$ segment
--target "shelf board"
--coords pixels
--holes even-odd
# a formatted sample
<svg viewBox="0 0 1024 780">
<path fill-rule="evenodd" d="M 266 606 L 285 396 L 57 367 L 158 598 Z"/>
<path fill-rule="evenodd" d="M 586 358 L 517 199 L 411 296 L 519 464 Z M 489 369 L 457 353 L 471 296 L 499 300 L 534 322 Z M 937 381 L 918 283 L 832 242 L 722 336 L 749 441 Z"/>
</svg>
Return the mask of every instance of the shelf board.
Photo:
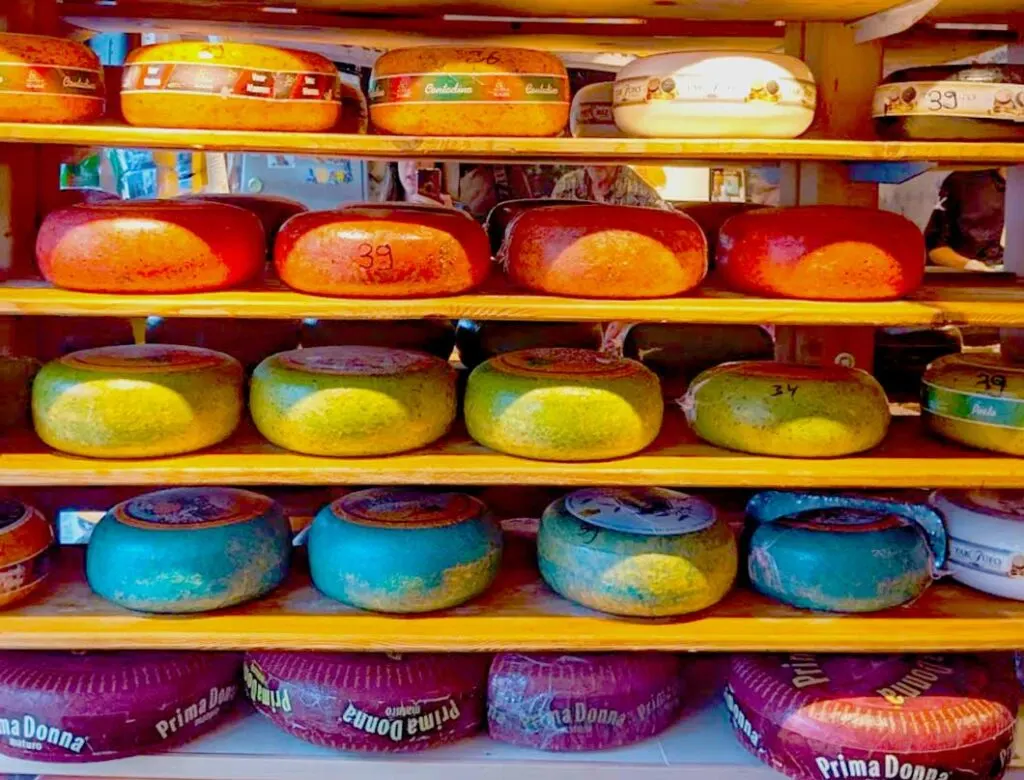
<svg viewBox="0 0 1024 780">
<path fill-rule="evenodd" d="M 293 153 L 369 159 L 423 158 L 437 160 L 540 162 L 634 162 L 648 165 L 689 160 L 752 160 L 923 161 L 969 163 L 1024 163 L 1024 143 L 1002 142 L 960 142 L 827 140 L 729 139 L 463 138 L 305 133 L 192 130 L 148 128 L 106 123 L 57 125 L 53 124 L 0 123 L 0 143 L 37 143 L 65 145 Z"/>
<path fill-rule="evenodd" d="M 211 293 L 172 295 L 129 295 L 86 293 L 57 289 L 42 282 L 16 281 L 0 284 L 0 315 L 223 317 L 272 318 L 398 319 L 431 317 L 500 320 L 577 321 L 625 321 L 736 324 L 917 326 L 936 327 L 947 325 L 1024 326 L 1024 285 L 1008 274 L 992 279 L 979 274 L 970 276 L 936 275 L 909 300 L 883 302 L 836 302 L 753 298 L 709 287 L 685 297 L 644 300 L 598 300 L 523 293 L 497 279 L 477 293 L 441 298 L 403 299 L 364 299 L 319 297 L 295 292 L 274 281 L 253 288 Z"/>
</svg>

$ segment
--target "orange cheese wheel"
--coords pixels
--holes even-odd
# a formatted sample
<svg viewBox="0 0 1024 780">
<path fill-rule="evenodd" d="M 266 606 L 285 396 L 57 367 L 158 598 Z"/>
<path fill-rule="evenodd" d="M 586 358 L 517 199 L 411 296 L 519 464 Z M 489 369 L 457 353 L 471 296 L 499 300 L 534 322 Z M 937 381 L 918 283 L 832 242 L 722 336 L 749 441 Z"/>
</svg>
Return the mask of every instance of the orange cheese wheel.
<svg viewBox="0 0 1024 780">
<path fill-rule="evenodd" d="M 454 209 L 413 207 L 401 204 L 360 204 L 339 210 L 301 214 L 289 220 L 279 232 L 274 252 L 277 274 L 288 286 L 310 293 L 355 297 L 406 297 L 456 294 L 475 287 L 488 275 L 491 260 L 488 239 L 483 229 L 469 216 Z"/>
<path fill-rule="evenodd" d="M 570 107 L 568 77 L 562 61 L 553 54 L 521 48 L 429 46 L 393 50 L 381 56 L 374 65 L 369 91 L 370 119 L 374 126 L 383 132 L 401 135 L 450 136 L 550 136 L 560 134 L 566 127 Z"/>
<path fill-rule="evenodd" d="M 282 225 L 294 215 L 308 211 L 304 204 L 289 198 L 270 195 L 255 195 L 236 193 L 225 194 L 217 193 L 204 193 L 193 196 L 185 196 L 184 200 L 198 200 L 235 206 L 253 212 L 261 221 L 268 244 L 272 246 L 273 241 Z"/>
<path fill-rule="evenodd" d="M 331 62 L 318 54 L 243 43 L 180 42 L 143 47 L 131 53 L 126 60 L 121 93 L 121 105 L 126 121 L 134 125 L 180 128 L 292 131 L 323 131 L 332 129 L 338 122 L 341 110 L 339 74 Z"/>
<path fill-rule="evenodd" d="M 97 119 L 103 115 L 105 95 L 102 68 L 98 57 L 87 47 L 77 42 L 42 36 L 0 33 L 0 122 L 64 123 L 85 122 Z"/>
</svg>

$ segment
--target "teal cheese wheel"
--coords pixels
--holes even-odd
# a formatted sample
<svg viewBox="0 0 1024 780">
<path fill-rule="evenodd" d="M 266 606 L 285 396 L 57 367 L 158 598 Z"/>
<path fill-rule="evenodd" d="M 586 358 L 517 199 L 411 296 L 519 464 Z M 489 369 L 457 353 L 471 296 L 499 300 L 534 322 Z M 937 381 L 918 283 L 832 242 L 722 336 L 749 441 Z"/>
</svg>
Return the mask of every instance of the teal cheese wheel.
<svg viewBox="0 0 1024 780">
<path fill-rule="evenodd" d="M 267 497 L 245 490 L 226 488 L 175 488 L 144 494 L 118 504 L 105 515 L 94 530 L 87 549 L 86 572 L 90 587 L 103 598 L 133 610 L 155 613 L 190 613 L 207 611 L 239 604 L 263 596 L 282 582 L 289 570 L 292 532 L 281 506 Z"/>
<path fill-rule="evenodd" d="M 312 579 L 319 590 L 331 598 L 367 610 L 397 613 L 425 612 L 456 606 L 486 591 L 498 573 L 502 547 L 501 530 L 483 503 L 467 494 L 448 492 L 433 493 L 410 489 L 372 489 L 351 493 L 323 508 L 313 522 L 308 542 Z"/>
<path fill-rule="evenodd" d="M 708 501 L 678 492 L 656 488 L 618 489 L 590 488 L 576 491 L 550 505 L 542 517 L 537 541 L 539 569 L 546 582 L 557 592 L 571 600 L 600 611 L 621 615 L 651 617 L 685 614 L 709 607 L 725 596 L 734 581 L 738 566 L 737 546 L 732 532 Z"/>
</svg>

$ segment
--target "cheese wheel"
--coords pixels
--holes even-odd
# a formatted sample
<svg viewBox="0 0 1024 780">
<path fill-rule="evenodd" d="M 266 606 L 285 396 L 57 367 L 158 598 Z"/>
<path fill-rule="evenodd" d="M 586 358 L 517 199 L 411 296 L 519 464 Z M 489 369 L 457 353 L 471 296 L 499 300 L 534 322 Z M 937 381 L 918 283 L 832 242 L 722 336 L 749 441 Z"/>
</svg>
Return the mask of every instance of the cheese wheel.
<svg viewBox="0 0 1024 780">
<path fill-rule="evenodd" d="M 135 345 L 92 349 L 73 353 L 44 365 L 32 388 L 32 413 L 37 434 L 49 446 L 72 454 L 105 458 L 129 458 L 167 456 L 201 449 L 223 441 L 235 430 L 241 418 L 243 373 L 240 363 L 223 353 L 186 346 Z"/>
<path fill-rule="evenodd" d="M 1003 141 L 1024 140 L 1024 65 L 969 64 L 920 67 L 898 71 L 889 75 L 875 91 L 872 110 L 878 132 L 883 138 L 927 140 L 976 140 Z"/>
<path fill-rule="evenodd" d="M 1024 457 L 1024 367 L 993 355 L 977 354 L 958 354 L 941 358 L 930 365 L 923 376 L 921 409 L 923 422 L 931 431 L 943 437 L 972 447 Z"/>
<path fill-rule="evenodd" d="M 940 490 L 932 494 L 929 501 L 944 517 L 949 536 L 949 568 L 955 580 L 976 589 L 1001 597 L 1024 600 L 1024 495 L 1024 491 L 973 489 L 969 490 Z"/>
<path fill-rule="evenodd" d="M 350 74 L 339 74 L 340 106 L 339 118 L 334 129 L 338 133 L 359 134 L 364 134 L 368 132 L 369 126 L 369 115 L 367 99 L 360 86 L 359 76 Z"/>
<path fill-rule="evenodd" d="M 739 202 L 697 202 L 681 204 L 676 207 L 695 221 L 704 233 L 708 244 L 708 257 L 709 269 L 714 267 L 717 253 L 719 234 L 721 228 L 728 219 L 734 215 L 757 209 L 763 208 L 762 204 Z"/>
<path fill-rule="evenodd" d="M 312 744 L 343 750 L 380 753 L 417 751 L 449 743 L 475 735 L 485 724 L 488 656 L 479 654 L 413 654 L 248 652 L 244 663 L 243 674 L 247 692 L 256 709 L 285 731 Z"/>
<path fill-rule="evenodd" d="M 630 455 L 650 445 L 660 430 L 664 410 L 657 376 L 635 361 L 607 356 L 585 349 L 543 348 L 510 352 L 485 361 L 470 373 L 464 401 L 466 425 L 470 435 L 479 443 L 499 451 L 530 458 L 568 461 L 597 460 Z"/>
<path fill-rule="evenodd" d="M 682 706 L 683 683 L 682 664 L 678 656 L 667 653 L 632 653 L 539 654 L 501 653 L 492 662 L 488 687 L 488 729 L 493 739 L 525 747 L 550 751 L 575 752 L 605 749 L 629 745 L 652 737 L 668 728 L 679 716 Z"/>
<path fill-rule="evenodd" d="M 487 237 L 483 230 L 469 215 L 454 209 L 443 208 L 433 209 L 409 208 L 398 203 L 347 207 L 338 211 L 314 212 L 292 217 L 281 230 L 275 243 L 274 258 L 278 276 L 289 286 L 309 293 L 357 297 L 408 297 L 458 294 L 479 285 L 489 273 L 491 261 Z"/>
<path fill-rule="evenodd" d="M 837 457 L 867 450 L 877 445 L 884 439 L 890 420 L 890 413 L 885 393 L 875 379 L 863 371 L 837 365 L 817 366 L 776 363 L 768 361 L 750 361 L 724 364 L 704 372 L 694 380 L 680 403 L 693 430 L 699 437 L 717 446 L 758 454 L 788 457 Z"/>
<path fill-rule="evenodd" d="M 356 607 L 381 612 L 406 613 L 427 612 L 451 607 L 465 602 L 485 591 L 497 576 L 501 559 L 501 531 L 484 504 L 465 493 L 430 493 L 418 490 L 382 488 L 353 492 L 321 509 L 313 523 L 308 541 L 311 573 L 316 588 L 331 598 Z"/>
<path fill-rule="evenodd" d="M 570 132 L 573 137 L 623 137 L 623 133 L 616 124 L 613 113 L 613 83 L 609 81 L 584 86 L 574 96 L 570 111 Z"/>
<path fill-rule="evenodd" d="M 265 264 L 266 244 L 260 220 L 252 213 L 234 206 L 201 202 L 136 201 L 111 204 L 81 204 L 47 214 L 36 241 L 36 258 L 42 275 L 56 286 L 79 291 L 121 293 L 182 293 L 224 289 L 244 283 L 259 273 Z"/>
<path fill-rule="evenodd" d="M 39 366 L 38 362 L 31 358 L 0 355 L 0 432 L 24 425 L 28 419 L 30 388 Z"/>
<path fill-rule="evenodd" d="M 707 242 L 695 221 L 680 212 L 649 208 L 595 204 L 586 204 L 574 208 L 554 207 L 532 209 L 521 214 L 512 223 L 500 258 L 513 282 L 536 291 L 578 297 L 609 298 L 650 298 L 677 295 L 691 290 L 701 282 L 707 272 Z"/>
<path fill-rule="evenodd" d="M 715 507 L 702 499 L 674 491 L 657 488 L 615 489 L 590 488 L 576 491 L 548 506 L 542 518 L 537 543 L 540 573 L 551 588 L 571 600 L 600 611 L 627 616 L 655 617 L 684 614 L 703 609 L 721 600 L 730 589 L 738 569 L 737 546 L 731 529 L 717 517 Z"/>
<path fill-rule="evenodd" d="M 381 56 L 374 65 L 369 88 L 370 120 L 382 132 L 400 135 L 449 136 L 554 136 L 564 131 L 569 115 L 569 89 L 567 72 L 559 57 L 547 52 L 519 48 L 428 46 L 392 50 Z"/>
<path fill-rule="evenodd" d="M 283 224 L 292 217 L 308 210 L 304 204 L 286 197 L 268 195 L 204 193 L 192 196 L 187 196 L 184 200 L 224 204 L 244 209 L 255 214 L 260 220 L 268 246 L 271 251 L 277 234 Z"/>
<path fill-rule="evenodd" d="M 90 539 L 86 559 L 86 575 L 92 589 L 105 599 L 135 611 L 158 613 L 196 613 L 235 605 L 263 596 L 280 584 L 288 573 L 291 548 L 291 528 L 280 505 L 268 498 L 250 491 L 227 488 L 174 488 L 141 495 L 114 506 L 97 525 Z"/>
<path fill-rule="evenodd" d="M 455 372 L 446 362 L 423 352 L 374 347 L 340 346 L 297 350 L 268 357 L 255 369 L 251 385 L 250 410 L 257 428 L 271 443 L 306 454 L 341 456 L 387 455 L 428 445 L 446 433 L 456 414 Z"/>
<path fill-rule="evenodd" d="M 1005 360 L 1015 363 L 1024 363 L 1024 329 L 1018 328 L 1000 328 L 1000 353 Z"/>
<path fill-rule="evenodd" d="M 200 347 L 225 353 L 239 361 L 247 372 L 251 372 L 257 364 L 272 354 L 298 348 L 300 325 L 296 320 L 258 319 L 244 319 L 228 317 L 200 318 L 183 317 L 179 318 L 149 317 L 146 326 L 146 342 L 155 344 L 184 345 Z"/>
<path fill-rule="evenodd" d="M 460 320 L 456 330 L 456 343 L 460 360 L 467 368 L 473 368 L 488 359 L 507 352 L 542 347 L 557 347 L 596 350 L 600 349 L 602 340 L 602 329 L 599 323 L 494 321 L 486 320 Z"/>
<path fill-rule="evenodd" d="M 0 609 L 30 596 L 44 584 L 50 572 L 54 533 L 50 522 L 37 510 L 15 499 L 0 497 Z"/>
<path fill-rule="evenodd" d="M 18 759 L 57 763 L 78 763 L 104 761 L 172 749 L 215 729 L 232 709 L 240 694 L 239 655 L 226 653 L 172 652 L 6 652 L 0 652 L 0 754 Z"/>
<path fill-rule="evenodd" d="M 0 122 L 62 123 L 89 122 L 103 116 L 105 95 L 102 66 L 96 54 L 83 44 L 58 38 L 22 34 L 0 33 Z"/>
<path fill-rule="evenodd" d="M 620 70 L 615 81 L 613 98 L 615 123 L 625 134 L 638 137 L 773 138 L 795 138 L 807 130 L 814 118 L 817 96 L 814 78 L 806 64 L 790 56 L 768 53 L 690 51 L 666 53 L 636 59 Z"/>
<path fill-rule="evenodd" d="M 485 226 L 491 245 L 492 253 L 498 255 L 507 235 L 508 230 L 514 219 L 524 212 L 536 208 L 547 207 L 576 206 L 587 205 L 590 201 L 544 198 L 525 198 L 506 201 L 499 203 L 490 210 L 485 221 Z"/>
<path fill-rule="evenodd" d="M 195 41 L 159 44 L 136 49 L 126 58 L 121 95 L 122 109 L 128 124 L 154 127 L 315 132 L 333 129 L 340 117 L 340 88 L 338 71 L 331 61 L 317 54 L 246 43 L 213 43 Z"/>
<path fill-rule="evenodd" d="M 1002 777 L 1012 755 L 1013 731 L 1019 695 L 1011 658 L 1008 654 L 935 656 L 881 655 L 734 655 L 724 697 L 734 731 L 744 747 L 767 765 L 795 780 L 859 780 L 869 778 L 905 778 L 909 780 L 967 780 Z"/>
<path fill-rule="evenodd" d="M 753 295 L 830 300 L 884 300 L 904 297 L 919 288 L 924 276 L 925 246 L 922 233 L 914 223 L 898 214 L 877 209 L 830 205 L 816 205 L 752 210 L 732 217 L 721 227 L 716 258 L 720 280 L 731 290 Z"/>
<path fill-rule="evenodd" d="M 304 348 L 327 346 L 360 346 L 383 347 L 426 352 L 446 360 L 450 359 L 455 343 L 455 325 L 449 320 L 425 318 L 416 320 L 341 320 L 307 319 L 302 322 L 301 341 Z"/>
</svg>

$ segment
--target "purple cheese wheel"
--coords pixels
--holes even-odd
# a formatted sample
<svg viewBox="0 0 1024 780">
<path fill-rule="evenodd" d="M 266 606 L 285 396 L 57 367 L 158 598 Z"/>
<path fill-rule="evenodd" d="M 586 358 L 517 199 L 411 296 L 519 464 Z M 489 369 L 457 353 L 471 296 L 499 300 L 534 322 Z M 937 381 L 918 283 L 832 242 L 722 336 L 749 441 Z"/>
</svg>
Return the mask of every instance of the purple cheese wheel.
<svg viewBox="0 0 1024 780">
<path fill-rule="evenodd" d="M 482 730 L 484 722 L 488 656 L 467 654 L 420 654 L 414 655 L 351 653 L 247 652 L 242 671 L 247 692 L 255 707 L 280 728 L 313 744 L 350 751 L 369 752 L 404 752 L 421 750 L 469 737 Z"/>
<path fill-rule="evenodd" d="M 205 734 L 219 723 L 240 696 L 240 655 L 227 653 L 125 652 L 84 653 L 8 651 L 0 653 L 0 754 L 20 759 L 62 763 L 77 763 L 103 761 L 170 749 Z"/>
<path fill-rule="evenodd" d="M 488 724 L 491 737 L 499 741 L 542 750 L 562 752 L 589 751 L 624 746 L 649 738 L 661 732 L 674 722 L 681 710 L 683 685 L 682 666 L 679 657 L 665 653 L 539 654 L 505 653 L 495 657 L 491 667 L 488 695 Z"/>
<path fill-rule="evenodd" d="M 940 656 L 895 655 L 877 656 L 793 654 L 789 655 L 742 655 L 733 657 L 724 697 L 734 730 L 743 746 L 772 768 L 798 780 L 856 780 L 876 777 L 909 780 L 973 780 L 1002 777 L 1011 757 L 1019 690 L 1009 654 Z"/>
</svg>

